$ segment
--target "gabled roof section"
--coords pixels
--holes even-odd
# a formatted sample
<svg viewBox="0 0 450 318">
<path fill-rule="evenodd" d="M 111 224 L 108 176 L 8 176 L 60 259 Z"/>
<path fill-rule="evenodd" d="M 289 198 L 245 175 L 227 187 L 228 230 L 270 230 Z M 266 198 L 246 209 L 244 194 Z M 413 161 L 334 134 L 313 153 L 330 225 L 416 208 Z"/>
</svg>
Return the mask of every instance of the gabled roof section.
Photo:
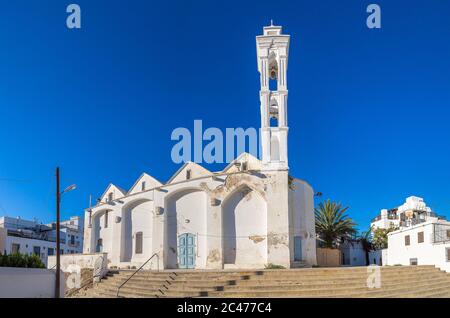
<svg viewBox="0 0 450 318">
<path fill-rule="evenodd" d="M 103 202 L 107 202 L 109 193 L 113 193 L 112 198 L 114 200 L 118 198 L 122 197 L 126 195 L 126 191 L 123 189 L 111 183 L 110 183 L 100 198 L 100 201 Z"/>
<path fill-rule="evenodd" d="M 167 183 L 168 184 L 179 182 L 187 180 L 187 171 L 190 170 L 190 179 L 193 179 L 201 177 L 209 176 L 213 175 L 213 173 L 196 163 L 192 162 L 187 162 L 181 166 L 175 174 L 171 177 Z"/>
<path fill-rule="evenodd" d="M 260 170 L 264 167 L 262 161 L 250 154 L 246 152 L 240 154 L 237 158 L 232 161 L 226 166 L 222 172 L 223 173 L 229 173 L 238 172 L 239 168 L 234 164 L 238 163 L 247 163 L 247 170 Z"/>
<path fill-rule="evenodd" d="M 137 193 L 157 187 L 161 186 L 163 184 L 162 183 L 153 177 L 146 173 L 143 173 L 136 181 L 130 189 L 127 194 L 132 194 Z M 145 182 L 145 189 L 142 189 L 142 182 Z"/>
</svg>

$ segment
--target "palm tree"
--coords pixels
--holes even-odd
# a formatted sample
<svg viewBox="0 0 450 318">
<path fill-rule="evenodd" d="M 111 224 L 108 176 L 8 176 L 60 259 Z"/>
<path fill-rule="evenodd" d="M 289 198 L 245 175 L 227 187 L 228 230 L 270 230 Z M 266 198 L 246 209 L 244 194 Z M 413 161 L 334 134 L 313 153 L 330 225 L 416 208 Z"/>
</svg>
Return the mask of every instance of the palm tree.
<svg viewBox="0 0 450 318">
<path fill-rule="evenodd" d="M 319 204 L 315 209 L 315 222 L 316 232 L 322 240 L 324 244 L 324 247 L 329 248 L 335 247 L 336 245 L 341 239 L 350 237 L 356 233 L 355 227 L 356 225 L 351 218 L 344 214 L 349 207 L 342 207 L 341 203 L 332 202 L 329 198 L 328 200 Z"/>
</svg>

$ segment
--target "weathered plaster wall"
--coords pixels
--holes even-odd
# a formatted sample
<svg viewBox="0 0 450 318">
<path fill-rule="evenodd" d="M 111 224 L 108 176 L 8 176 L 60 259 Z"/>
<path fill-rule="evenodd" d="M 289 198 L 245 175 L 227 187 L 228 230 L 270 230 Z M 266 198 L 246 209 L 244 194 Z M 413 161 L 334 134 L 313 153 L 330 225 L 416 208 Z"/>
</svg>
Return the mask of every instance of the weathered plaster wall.
<svg viewBox="0 0 450 318">
<path fill-rule="evenodd" d="M 207 231 L 206 224 L 207 198 L 206 192 L 200 189 L 189 189 L 178 191 L 166 199 L 166 239 L 165 252 L 166 268 L 177 268 L 178 261 L 177 256 L 178 237 L 183 234 L 188 233 L 194 234 L 196 238 L 196 268 L 205 268 L 207 255 L 206 250 Z"/>
<path fill-rule="evenodd" d="M 121 227 L 121 246 L 120 253 L 121 257 L 120 262 L 140 261 L 145 261 L 151 256 L 152 250 L 153 211 L 153 201 L 138 200 L 140 201 L 133 201 L 122 208 Z M 136 253 L 136 233 L 142 232 L 143 239 L 142 240 L 142 253 Z"/>
<path fill-rule="evenodd" d="M 312 188 L 304 182 L 298 181 L 295 190 L 289 196 L 287 171 L 260 171 L 240 173 L 231 165 L 228 170 L 229 174 L 203 177 L 167 184 L 159 188 L 132 194 L 109 204 L 104 204 L 93 208 L 92 228 L 87 230 L 86 237 L 86 251 L 94 251 L 96 239 L 101 236 L 104 241 L 103 251 L 108 252 L 109 266 L 129 267 L 138 266 L 155 252 L 159 255 L 159 268 L 176 268 L 178 263 L 177 254 L 178 235 L 191 232 L 196 238 L 196 268 L 222 269 L 225 262 L 243 268 L 262 268 L 269 263 L 290 267 L 293 256 L 293 234 L 303 235 L 302 254 L 308 263 L 315 264 L 314 215 L 313 216 Z M 144 252 L 141 256 L 134 253 L 135 248 L 134 237 L 137 231 L 142 231 L 144 235 Z M 109 226 L 104 230 L 102 217 L 104 209 L 109 209 Z M 156 257 L 147 267 L 157 268 L 158 264 Z M 256 161 L 249 163 L 257 168 L 261 168 Z M 235 245 L 236 257 L 230 254 Z"/>
<path fill-rule="evenodd" d="M 301 240 L 302 260 L 308 264 L 313 265 L 317 265 L 316 252 L 316 244 L 314 206 L 314 192 L 311 186 L 305 181 L 297 179 L 293 179 L 289 194 L 290 228 L 290 235 L 292 242 L 290 245 L 291 255 L 291 262 L 294 262 L 294 243 L 293 245 L 294 236 L 300 236 Z"/>
<path fill-rule="evenodd" d="M 223 227 L 223 246 L 224 262 L 225 266 L 230 264 L 239 267 L 263 267 L 267 262 L 267 203 L 257 192 L 244 185 L 234 191 L 224 202 L 222 207 Z"/>
</svg>

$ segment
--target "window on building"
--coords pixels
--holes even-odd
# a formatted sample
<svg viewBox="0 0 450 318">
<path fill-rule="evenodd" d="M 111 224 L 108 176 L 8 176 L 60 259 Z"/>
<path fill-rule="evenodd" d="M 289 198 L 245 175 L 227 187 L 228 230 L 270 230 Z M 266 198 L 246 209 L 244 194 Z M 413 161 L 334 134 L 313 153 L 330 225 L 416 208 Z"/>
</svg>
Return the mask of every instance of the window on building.
<svg viewBox="0 0 450 318">
<path fill-rule="evenodd" d="M 104 228 L 108 228 L 108 211 L 106 211 L 104 215 Z"/>
<path fill-rule="evenodd" d="M 114 201 L 113 200 L 113 194 L 111 191 L 108 195 L 108 202 Z"/>
<path fill-rule="evenodd" d="M 407 235 L 405 237 L 405 246 L 409 246 L 410 244 L 410 237 L 411 236 Z"/>
<path fill-rule="evenodd" d="M 446 248 L 446 261 L 449 262 L 450 262 L 450 248 Z"/>
<path fill-rule="evenodd" d="M 102 252 L 103 250 L 102 241 L 101 237 L 100 239 L 98 239 L 96 248 L 96 252 Z"/>
<path fill-rule="evenodd" d="M 423 232 L 418 232 L 418 243 L 423 243 L 424 241 L 424 232 L 422 231 Z"/>
<path fill-rule="evenodd" d="M 418 266 L 418 259 L 416 258 L 411 258 L 410 261 L 410 265 L 416 266 L 417 264 Z"/>
<path fill-rule="evenodd" d="M 446 231 L 447 237 L 448 238 L 450 238 L 450 230 L 448 230 Z"/>
<path fill-rule="evenodd" d="M 146 189 L 146 183 L 144 180 L 141 184 L 141 191 L 145 191 Z"/>
<path fill-rule="evenodd" d="M 16 254 L 20 252 L 20 244 L 13 243 L 11 246 L 11 254 Z"/>
<path fill-rule="evenodd" d="M 36 256 L 40 256 L 40 252 L 41 250 L 40 246 L 33 246 L 33 254 L 38 255 Z"/>
<path fill-rule="evenodd" d="M 62 248 L 60 251 L 60 254 L 64 254 L 64 250 Z"/>
<path fill-rule="evenodd" d="M 48 256 L 54 255 L 54 248 L 48 248 Z"/>
<path fill-rule="evenodd" d="M 186 172 L 186 178 L 187 180 L 191 179 L 191 171 L 189 168 Z"/>
<path fill-rule="evenodd" d="M 143 248 L 143 232 L 137 232 L 135 238 L 136 236 L 135 247 L 135 253 L 138 254 L 142 254 Z"/>
<path fill-rule="evenodd" d="M 70 242 L 73 246 L 75 243 L 75 236 L 72 235 L 70 238 Z"/>
</svg>

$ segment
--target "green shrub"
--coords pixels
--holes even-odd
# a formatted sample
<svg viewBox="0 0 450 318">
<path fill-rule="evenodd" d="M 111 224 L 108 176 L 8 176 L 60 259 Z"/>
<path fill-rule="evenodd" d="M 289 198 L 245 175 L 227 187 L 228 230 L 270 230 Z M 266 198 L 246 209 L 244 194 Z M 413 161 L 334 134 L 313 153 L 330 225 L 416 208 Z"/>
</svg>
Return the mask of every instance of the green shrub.
<svg viewBox="0 0 450 318">
<path fill-rule="evenodd" d="M 264 268 L 269 269 L 285 269 L 285 267 L 283 266 L 270 263 L 264 266 L 266 267 Z"/>
<path fill-rule="evenodd" d="M 29 255 L 17 253 L 8 255 L 5 253 L 2 255 L 0 255 L 0 267 L 11 267 L 34 268 L 45 268 L 45 265 L 38 256 L 34 254 L 30 256 Z"/>
</svg>

